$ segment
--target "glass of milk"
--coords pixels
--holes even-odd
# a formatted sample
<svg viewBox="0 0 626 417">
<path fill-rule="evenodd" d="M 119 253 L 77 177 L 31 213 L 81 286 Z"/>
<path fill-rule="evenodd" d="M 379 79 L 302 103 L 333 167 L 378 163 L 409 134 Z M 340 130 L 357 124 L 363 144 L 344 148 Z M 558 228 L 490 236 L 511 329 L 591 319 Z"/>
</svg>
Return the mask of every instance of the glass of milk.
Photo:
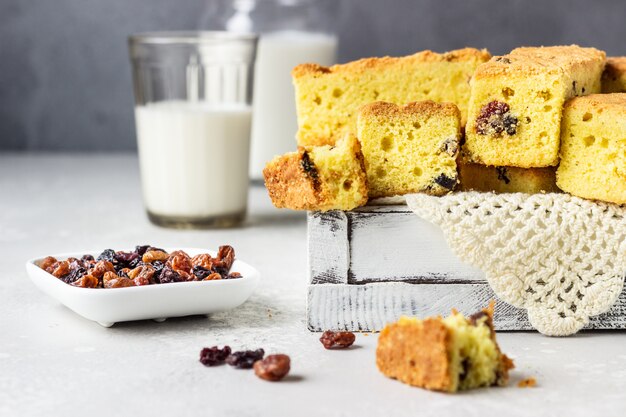
<svg viewBox="0 0 626 417">
<path fill-rule="evenodd" d="M 254 100 L 253 107 L 255 116 L 252 125 L 252 137 L 250 175 L 253 180 L 262 180 L 262 170 L 266 163 L 276 155 L 295 150 L 297 126 L 295 94 L 291 79 L 291 71 L 296 65 L 309 62 L 329 66 L 336 62 L 338 40 L 335 29 L 335 22 L 340 0 L 221 0 L 226 4 L 222 5 L 224 24 L 215 22 L 215 26 L 222 26 L 231 33 L 260 33 L 256 62 L 254 81 Z"/>
<path fill-rule="evenodd" d="M 139 34 L 129 37 L 129 48 L 132 65 L 135 100 L 135 115 L 143 198 L 149 219 L 155 224 L 168 227 L 185 228 L 226 227 L 237 225 L 245 219 L 249 181 L 248 177 L 252 115 L 252 86 L 257 37 L 251 34 L 236 34 L 224 32 L 158 32 Z"/>
</svg>

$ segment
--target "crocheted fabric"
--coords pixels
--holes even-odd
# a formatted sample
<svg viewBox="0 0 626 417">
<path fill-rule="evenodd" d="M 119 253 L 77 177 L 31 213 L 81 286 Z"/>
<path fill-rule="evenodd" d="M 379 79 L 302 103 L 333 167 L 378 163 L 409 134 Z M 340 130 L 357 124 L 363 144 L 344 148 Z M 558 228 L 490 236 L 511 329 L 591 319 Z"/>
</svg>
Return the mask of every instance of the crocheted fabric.
<svg viewBox="0 0 626 417">
<path fill-rule="evenodd" d="M 452 250 L 463 260 L 481 269 L 496 294 L 504 301 L 519 308 L 526 308 L 531 325 L 543 334 L 560 336 L 574 334 L 588 323 L 590 317 L 606 312 L 614 303 L 623 288 L 626 269 L 626 208 L 617 205 L 588 201 L 566 194 L 504 194 L 462 192 L 440 197 L 416 194 L 406 196 L 407 205 L 419 216 L 441 227 Z"/>
</svg>

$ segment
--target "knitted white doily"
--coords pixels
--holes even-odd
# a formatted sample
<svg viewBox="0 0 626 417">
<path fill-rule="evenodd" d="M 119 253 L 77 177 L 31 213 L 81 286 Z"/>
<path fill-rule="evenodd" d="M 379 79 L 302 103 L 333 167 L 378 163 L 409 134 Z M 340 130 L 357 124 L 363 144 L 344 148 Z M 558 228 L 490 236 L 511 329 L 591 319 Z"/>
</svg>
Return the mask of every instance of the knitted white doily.
<svg viewBox="0 0 626 417">
<path fill-rule="evenodd" d="M 502 194 L 467 192 L 460 192 L 441 197 L 416 194 L 406 196 L 407 205 L 419 216 L 441 227 L 452 250 L 463 260 L 481 269 L 495 293 L 504 301 L 514 306 L 527 309 L 530 324 L 543 334 L 563 336 L 575 333 L 587 324 L 590 317 L 606 312 L 615 302 L 623 287 L 626 268 L 626 207 L 589 201 L 566 194 Z"/>
</svg>

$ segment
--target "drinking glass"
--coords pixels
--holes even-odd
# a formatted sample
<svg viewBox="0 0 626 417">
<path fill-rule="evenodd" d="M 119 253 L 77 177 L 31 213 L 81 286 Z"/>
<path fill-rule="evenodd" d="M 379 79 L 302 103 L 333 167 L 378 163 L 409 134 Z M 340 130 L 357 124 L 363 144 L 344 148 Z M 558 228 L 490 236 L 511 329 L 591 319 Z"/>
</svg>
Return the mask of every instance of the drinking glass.
<svg viewBox="0 0 626 417">
<path fill-rule="evenodd" d="M 252 34 L 236 34 L 225 32 L 153 32 L 129 36 L 129 49 L 132 66 L 135 101 L 135 117 L 143 198 L 149 219 L 158 226 L 181 228 L 227 227 L 239 224 L 245 219 L 249 183 L 248 172 L 252 111 L 252 89 L 257 36 Z"/>
</svg>

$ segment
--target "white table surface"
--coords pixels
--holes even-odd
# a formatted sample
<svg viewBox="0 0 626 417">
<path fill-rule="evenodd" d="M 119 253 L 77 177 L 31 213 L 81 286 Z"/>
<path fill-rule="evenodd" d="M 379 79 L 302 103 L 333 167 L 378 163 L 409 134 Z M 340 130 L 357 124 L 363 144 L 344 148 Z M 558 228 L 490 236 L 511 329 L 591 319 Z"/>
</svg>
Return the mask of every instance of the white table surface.
<svg viewBox="0 0 626 417">
<path fill-rule="evenodd" d="M 0 263 L 0 416 L 177 416 L 196 415 L 219 416 L 453 416 L 516 415 L 551 416 L 623 415 L 626 410 L 626 332 L 589 332 L 566 338 L 549 338 L 533 333 L 503 333 L 498 336 L 503 351 L 513 357 L 517 366 L 510 387 L 478 390 L 454 396 L 415 389 L 384 377 L 375 368 L 376 335 L 358 335 L 355 347 L 345 351 L 326 351 L 305 325 L 306 255 L 306 224 L 304 214 L 273 209 L 262 187 L 252 187 L 247 225 L 237 229 L 205 231 L 181 231 L 158 228 L 149 223 L 142 209 L 136 157 L 132 155 L 87 156 L 38 156 L 0 155 L 0 249 L 5 257 Z M 224 242 L 234 246 L 239 257 L 257 267 L 262 273 L 262 284 L 248 302 L 236 310 L 212 316 L 171 319 L 163 323 L 148 321 L 121 323 L 109 329 L 83 319 L 37 290 L 25 274 L 24 261 L 33 256 L 105 247 L 123 247 L 146 243 L 158 246 L 215 248 Z M 280 384 L 259 380 L 252 371 L 236 370 L 228 366 L 206 368 L 197 361 L 201 347 L 227 344 L 236 349 L 264 347 L 267 353 L 286 353 L 292 357 L 292 375 Z M 517 388 L 516 381 L 533 375 L 539 387 L 531 389 Z"/>
</svg>

